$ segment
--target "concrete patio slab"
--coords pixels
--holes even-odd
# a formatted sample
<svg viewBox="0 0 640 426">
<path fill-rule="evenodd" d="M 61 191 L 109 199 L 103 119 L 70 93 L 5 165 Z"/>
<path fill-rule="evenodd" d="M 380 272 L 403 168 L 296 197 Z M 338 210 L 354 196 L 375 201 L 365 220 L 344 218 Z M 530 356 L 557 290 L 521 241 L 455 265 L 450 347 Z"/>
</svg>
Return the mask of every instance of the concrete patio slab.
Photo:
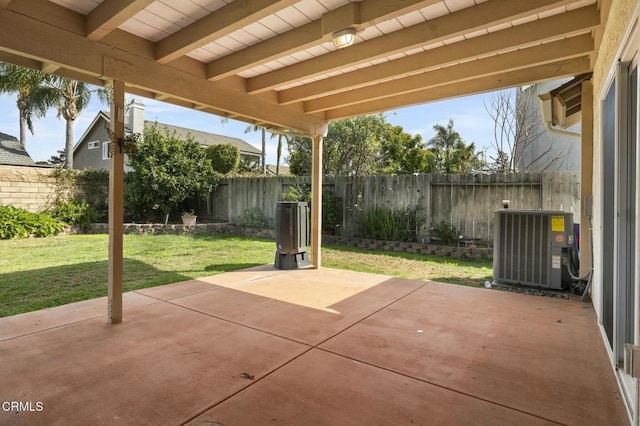
<svg viewBox="0 0 640 426">
<path fill-rule="evenodd" d="M 277 271 L 264 266 L 264 276 L 255 275 L 258 270 L 229 273 L 125 294 L 129 304 L 122 324 L 106 324 L 104 300 L 96 300 L 0 319 L 0 402 L 23 402 L 36 410 L 0 409 L 0 424 L 52 425 L 123 424 L 296 424 L 538 424 L 615 425 L 629 423 L 591 306 L 578 302 L 334 270 Z"/>
<path fill-rule="evenodd" d="M 215 290 L 219 287 L 203 280 L 191 280 L 183 282 L 167 285 L 136 290 L 135 293 L 164 301 L 168 301 L 174 299 L 200 293 Z"/>
<path fill-rule="evenodd" d="M 0 319 L 0 341 L 12 338 L 55 328 L 93 318 L 106 318 L 107 297 L 102 297 L 94 299 L 73 303 L 61 306 L 3 318 Z M 123 306 L 125 311 L 134 308 L 158 302 L 158 301 L 140 294 L 133 292 L 128 292 L 123 295 Z"/>
<path fill-rule="evenodd" d="M 172 303 L 226 320 L 306 344 L 316 345 L 424 285 L 424 282 L 379 276 L 374 280 L 367 274 L 363 275 L 362 280 L 355 280 L 353 274 L 346 271 L 324 273 L 324 268 L 320 274 L 316 270 L 296 271 L 263 279 L 248 282 L 228 283 L 214 291 L 204 292 L 181 298 L 173 299 Z"/>
<path fill-rule="evenodd" d="M 187 424 L 194 426 L 204 424 L 229 425 L 288 424 L 311 425 L 376 425 L 380 424 L 399 425 L 454 425 L 483 424 L 482 419 L 490 419 L 490 425 L 543 425 L 552 423 L 500 405 L 491 403 L 421 381 L 320 350 L 314 349 L 275 372 L 268 379 L 257 383 L 230 400 L 223 402 Z"/>
<path fill-rule="evenodd" d="M 585 424 L 616 425 L 628 422 L 591 305 L 586 303 L 434 283 L 430 283 L 412 294 L 320 346 L 336 353 L 488 401 L 508 406 L 523 412 L 564 424 Z M 594 404 L 593 401 L 610 401 L 604 404 Z"/>
<path fill-rule="evenodd" d="M 262 265 L 258 266 L 226 273 L 199 278 L 200 281 L 219 285 L 232 284 L 236 284 L 271 278 L 278 275 L 286 274 L 291 271 L 280 270 L 273 267 L 273 265 Z"/>
<path fill-rule="evenodd" d="M 303 345 L 216 319 L 166 303 L 159 303 L 128 311 L 125 322 L 113 326 L 95 319 L 3 342 L 0 346 L 0 400 L 5 401 L 41 401 L 45 409 L 41 412 L 21 412 L 16 414 L 0 411 L 0 424 L 84 425 L 95 424 L 179 424 L 252 383 L 243 373 L 262 377 L 308 349 Z"/>
</svg>

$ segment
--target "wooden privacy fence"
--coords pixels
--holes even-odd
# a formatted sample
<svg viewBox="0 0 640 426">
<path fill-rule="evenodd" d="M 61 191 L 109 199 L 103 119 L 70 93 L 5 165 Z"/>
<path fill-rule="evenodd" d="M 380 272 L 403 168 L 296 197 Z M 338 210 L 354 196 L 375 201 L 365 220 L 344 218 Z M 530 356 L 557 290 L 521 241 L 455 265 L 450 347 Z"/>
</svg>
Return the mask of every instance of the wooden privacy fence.
<svg viewBox="0 0 640 426">
<path fill-rule="evenodd" d="M 494 210 L 501 208 L 503 200 L 509 200 L 511 209 L 528 209 L 559 210 L 574 213 L 574 222 L 579 223 L 580 172 L 557 172 L 551 173 L 494 174 L 385 176 L 323 178 L 323 188 L 334 193 L 343 199 L 342 235 L 349 236 L 357 235 L 357 215 L 363 210 L 381 205 L 394 209 L 416 208 L 427 221 L 420 237 L 427 238 L 430 227 L 443 221 L 453 224 L 463 235 L 484 240 L 493 240 Z M 259 208 L 270 221 L 273 227 L 277 200 L 293 185 L 309 185 L 309 178 L 291 177 L 241 177 L 223 180 L 209 200 L 203 200 L 200 204 L 199 216 L 218 221 L 228 221 L 235 224 L 247 209 Z"/>
</svg>

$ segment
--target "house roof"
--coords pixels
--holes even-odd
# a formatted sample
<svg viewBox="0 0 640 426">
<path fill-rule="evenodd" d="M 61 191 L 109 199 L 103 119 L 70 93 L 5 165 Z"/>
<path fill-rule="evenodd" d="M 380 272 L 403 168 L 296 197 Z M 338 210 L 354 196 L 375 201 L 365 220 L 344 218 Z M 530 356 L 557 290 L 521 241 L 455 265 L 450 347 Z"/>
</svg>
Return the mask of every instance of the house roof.
<svg viewBox="0 0 640 426">
<path fill-rule="evenodd" d="M 30 0 L 27 8 L 24 1 L 0 0 L 0 25 L 12 31 L 0 34 L 0 60 L 51 72 L 102 86 L 108 80 L 123 81 L 125 91 L 271 128 L 290 129 L 307 134 L 323 134 L 328 121 L 443 99 L 583 74 L 593 70 L 611 0 L 400 0 L 346 0 L 192 1 L 142 0 L 103 2 L 92 0 Z M 333 33 L 350 27 L 356 31 L 354 45 L 338 50 L 331 41 Z"/>
<path fill-rule="evenodd" d="M 14 137 L 0 132 L 0 164 L 7 165 L 34 165 L 35 163 L 18 140 Z"/>
<path fill-rule="evenodd" d="M 268 175 L 274 175 L 275 177 L 277 169 L 279 172 L 279 175 L 290 175 L 290 167 L 281 165 L 280 164 L 279 169 L 276 168 L 276 165 L 271 164 L 267 164 L 266 166 L 266 170 Z"/>
<path fill-rule="evenodd" d="M 208 146 L 218 144 L 230 144 L 236 146 L 240 149 L 241 154 L 248 155 L 260 155 L 261 151 L 256 148 L 242 139 L 223 135 L 206 132 L 198 130 L 185 128 L 164 123 L 158 123 L 154 121 L 145 120 L 145 125 L 156 124 L 161 127 L 168 129 L 170 132 L 174 132 L 182 139 L 186 138 L 190 133 L 198 143 L 204 146 Z M 109 123 L 110 121 L 109 113 L 105 111 L 99 111 L 93 120 L 87 128 L 74 147 L 74 152 L 88 136 L 91 131 L 94 127 L 101 119 Z M 127 126 L 126 131 L 131 131 Z"/>
<path fill-rule="evenodd" d="M 219 144 L 229 144 L 239 147 L 241 154 L 257 155 L 261 155 L 261 151 L 256 148 L 242 139 L 233 137 L 201 131 L 162 123 L 157 123 L 157 126 L 166 128 L 170 132 L 175 132 L 178 137 L 185 139 L 189 134 L 192 135 L 196 142 L 197 142 L 204 146 L 209 146 Z M 146 120 L 145 125 L 155 124 L 157 122 Z"/>
<path fill-rule="evenodd" d="M 99 111 L 89 125 L 85 130 L 74 146 L 74 153 L 85 140 L 96 125 L 101 119 L 109 123 L 109 114 L 103 111 Z"/>
</svg>

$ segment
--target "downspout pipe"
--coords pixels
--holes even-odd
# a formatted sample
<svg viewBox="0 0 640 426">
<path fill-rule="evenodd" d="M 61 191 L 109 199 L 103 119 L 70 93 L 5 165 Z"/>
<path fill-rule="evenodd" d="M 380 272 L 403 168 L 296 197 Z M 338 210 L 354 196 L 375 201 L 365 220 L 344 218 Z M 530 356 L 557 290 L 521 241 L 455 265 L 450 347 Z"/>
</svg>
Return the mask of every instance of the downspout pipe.
<svg viewBox="0 0 640 426">
<path fill-rule="evenodd" d="M 548 132 L 555 134 L 573 137 L 582 138 L 580 133 L 554 128 L 552 122 L 552 110 L 551 97 L 549 93 L 544 94 L 539 96 L 539 104 L 543 122 L 545 127 Z"/>
</svg>

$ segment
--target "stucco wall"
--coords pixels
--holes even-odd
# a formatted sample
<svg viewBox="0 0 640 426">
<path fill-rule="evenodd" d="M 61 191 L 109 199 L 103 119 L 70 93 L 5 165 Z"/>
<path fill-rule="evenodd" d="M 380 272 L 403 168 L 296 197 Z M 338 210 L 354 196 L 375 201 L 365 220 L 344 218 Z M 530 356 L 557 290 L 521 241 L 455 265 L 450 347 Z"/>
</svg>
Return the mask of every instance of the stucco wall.
<svg viewBox="0 0 640 426">
<path fill-rule="evenodd" d="M 45 208 L 49 202 L 55 198 L 55 180 L 50 176 L 54 169 L 38 167 L 0 165 L 0 205 L 10 205 L 36 212 Z"/>
<path fill-rule="evenodd" d="M 637 0 L 613 0 L 597 58 L 594 67 L 593 79 L 594 95 L 594 143 L 593 147 L 594 169 L 593 182 L 594 210 L 593 224 L 594 230 L 594 249 L 595 269 L 592 298 L 598 314 L 601 303 L 602 277 L 599 267 L 602 263 L 602 206 L 603 193 L 602 188 L 603 170 L 602 159 L 603 151 L 601 130 L 602 110 L 601 101 L 607 93 L 603 93 L 610 83 L 610 74 L 615 65 L 624 38 L 629 28 L 638 4 Z"/>
</svg>

